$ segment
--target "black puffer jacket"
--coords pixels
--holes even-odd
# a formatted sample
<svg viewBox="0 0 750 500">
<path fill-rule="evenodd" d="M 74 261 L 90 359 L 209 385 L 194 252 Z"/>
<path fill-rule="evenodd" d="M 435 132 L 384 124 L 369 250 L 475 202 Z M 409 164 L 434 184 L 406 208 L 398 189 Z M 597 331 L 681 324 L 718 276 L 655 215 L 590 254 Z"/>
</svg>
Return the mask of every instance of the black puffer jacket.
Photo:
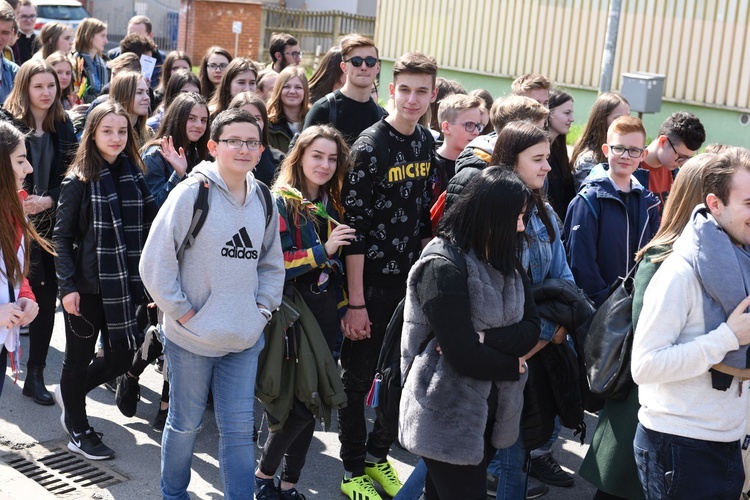
<svg viewBox="0 0 750 500">
<path fill-rule="evenodd" d="M 447 211 L 457 199 L 463 189 L 476 174 L 487 166 L 491 158 L 496 140 L 496 136 L 494 133 L 486 136 L 479 136 L 470 142 L 468 146 L 463 150 L 457 158 L 455 166 L 456 174 L 449 182 L 446 191 L 445 210 Z"/>
<path fill-rule="evenodd" d="M 595 309 L 592 303 L 576 285 L 570 281 L 558 278 L 548 278 L 543 281 L 532 286 L 535 300 L 540 316 L 565 327 L 567 331 L 571 334 L 589 318 L 594 314 Z"/>
</svg>

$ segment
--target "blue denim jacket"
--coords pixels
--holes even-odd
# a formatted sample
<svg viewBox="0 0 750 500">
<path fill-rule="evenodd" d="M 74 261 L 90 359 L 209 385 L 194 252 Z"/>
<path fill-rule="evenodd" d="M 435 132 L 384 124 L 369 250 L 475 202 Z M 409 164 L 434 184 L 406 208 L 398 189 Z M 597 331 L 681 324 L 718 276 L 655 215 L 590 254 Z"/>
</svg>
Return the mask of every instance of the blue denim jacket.
<svg viewBox="0 0 750 500">
<path fill-rule="evenodd" d="M 2 74 L 2 82 L 0 86 L 0 103 L 4 103 L 5 100 L 11 92 L 16 74 L 19 68 L 16 64 L 6 59 L 0 53 L 0 63 Z"/>
<path fill-rule="evenodd" d="M 549 204 L 544 204 L 555 229 L 555 242 L 550 244 L 550 238 L 546 228 L 538 214 L 538 209 L 534 207 L 525 232 L 527 237 L 525 240 L 522 257 L 522 266 L 529 272 L 532 283 L 539 283 L 548 278 L 559 278 L 574 282 L 572 273 L 568 265 L 566 255 L 553 209 Z M 556 324 L 541 317 L 541 329 L 540 340 L 550 341 L 554 335 Z"/>
</svg>

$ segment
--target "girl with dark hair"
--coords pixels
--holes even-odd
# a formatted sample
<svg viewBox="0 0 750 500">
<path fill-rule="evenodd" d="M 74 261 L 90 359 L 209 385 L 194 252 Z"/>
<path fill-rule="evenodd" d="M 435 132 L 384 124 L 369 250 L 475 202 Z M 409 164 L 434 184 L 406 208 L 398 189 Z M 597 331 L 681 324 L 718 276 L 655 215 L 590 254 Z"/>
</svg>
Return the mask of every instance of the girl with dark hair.
<svg viewBox="0 0 750 500">
<path fill-rule="evenodd" d="M 11 357 L 13 370 L 16 377 L 20 368 L 20 360 L 18 354 L 20 328 L 32 322 L 38 313 L 38 307 L 26 276 L 29 270 L 30 246 L 32 241 L 44 247 L 47 251 L 52 252 L 51 246 L 39 236 L 33 226 L 26 218 L 22 203 L 27 195 L 23 188 L 26 177 L 32 174 L 32 167 L 27 158 L 24 136 L 13 126 L 4 122 L 0 122 L 0 215 L 0 295 L 0 342 L 2 346 L 0 354 L 3 373 L 0 379 L 0 394 L 4 385 L 7 357 Z"/>
<path fill-rule="evenodd" d="M 401 346 L 402 375 L 405 379 L 399 414 L 399 440 L 407 450 L 423 457 L 427 470 L 424 493 L 425 499 L 456 498 L 471 500 L 485 499 L 487 462 L 496 449 L 513 444 L 518 436 L 524 385 L 527 377 L 524 356 L 538 340 L 540 324 L 530 285 L 518 259 L 520 250 L 518 233 L 523 232 L 525 213 L 531 206 L 532 194 L 521 179 L 506 166 L 485 168 L 472 179 L 438 225 L 436 238 L 426 246 L 423 255 L 412 268 L 408 277 Z M 435 247 L 442 248 L 442 256 L 430 251 Z M 407 378 L 404 368 L 411 368 Z"/>
<path fill-rule="evenodd" d="M 292 150 L 282 164 L 274 189 L 279 215 L 281 239 L 286 271 L 286 296 L 293 300 L 296 291 L 312 313 L 323 335 L 322 344 L 328 347 L 326 354 L 328 366 L 334 367 L 332 355 L 339 326 L 339 307 L 346 303 L 343 288 L 341 254 L 343 245 L 349 245 L 355 231 L 348 226 L 340 223 L 342 213 L 341 190 L 343 179 L 349 167 L 349 151 L 342 136 L 334 127 L 326 126 L 310 126 L 301 133 Z M 267 437 L 255 476 L 257 499 L 303 498 L 296 492 L 295 487 L 299 479 L 313 435 L 316 419 L 312 409 L 295 397 L 286 406 L 275 403 L 266 406 L 270 427 L 274 427 Z M 296 193 L 313 203 L 321 203 L 329 217 L 309 209 L 300 198 L 289 193 Z M 284 465 L 279 486 L 274 483 L 274 474 L 283 460 Z M 315 331 L 304 330 L 306 335 L 314 335 Z M 339 392 L 343 394 L 343 387 L 339 384 Z"/>
<path fill-rule="evenodd" d="M 536 126 L 527 122 L 510 122 L 498 135 L 490 164 L 504 165 L 515 172 L 532 191 L 533 195 L 527 214 L 528 221 L 523 242 L 522 267 L 534 285 L 551 278 L 557 278 L 574 283 L 573 276 L 568 266 L 565 251 L 560 238 L 560 229 L 551 206 L 545 202 L 542 192 L 550 167 L 548 161 L 550 146 L 547 134 Z M 512 445 L 499 450 L 488 468 L 491 475 L 500 479 L 497 491 L 509 498 L 523 498 L 526 493 L 527 470 L 524 466 L 527 459 L 527 452 L 537 452 L 536 448 L 544 447 L 538 457 L 556 471 L 559 466 L 546 447 L 555 441 L 560 427 L 555 425 L 555 431 L 538 440 L 530 440 L 532 433 L 528 430 L 525 439 L 521 437 Z M 543 317 L 541 321 L 541 332 L 538 342 L 525 356 L 534 370 L 544 370 L 537 353 L 551 342 L 562 343 L 568 335 L 565 328 Z M 556 415 L 542 415 L 542 423 L 553 426 L 547 419 L 554 420 Z M 564 480 L 572 485 L 572 479 L 561 470 Z M 536 391 L 531 385 L 527 390 Z"/>
<path fill-rule="evenodd" d="M 244 58 L 235 58 L 229 63 L 213 96 L 209 103 L 209 108 L 212 117 L 224 110 L 229 108 L 230 101 L 239 93 L 245 91 L 256 92 L 257 68 L 256 64 L 252 60 Z"/>
<path fill-rule="evenodd" d="M 181 93 L 196 93 L 200 94 L 200 83 L 197 76 L 190 70 L 179 69 L 175 71 L 168 83 L 161 103 L 156 111 L 151 117 L 147 119 L 147 125 L 154 133 L 158 129 L 164 116 L 165 108 L 169 106 L 173 101 L 175 97 Z"/>
<path fill-rule="evenodd" d="M 574 120 L 573 111 L 573 99 L 571 95 L 560 90 L 552 89 L 549 95 L 549 137 L 551 145 L 549 162 L 551 169 L 548 176 L 547 187 L 547 195 L 548 201 L 555 211 L 560 221 L 564 220 L 569 203 L 576 194 L 572 167 L 567 150 L 566 136 Z"/>
<path fill-rule="evenodd" d="M 178 70 L 183 69 L 192 73 L 192 63 L 189 55 L 185 52 L 176 50 L 171 52 L 165 57 L 160 77 L 159 84 L 154 91 L 154 107 L 159 106 L 164 98 L 165 93 L 171 78 Z"/>
<path fill-rule="evenodd" d="M 225 70 L 233 58 L 227 50 L 217 46 L 212 46 L 207 50 L 202 59 L 199 70 L 199 75 L 201 93 L 206 100 L 210 101 L 216 88 L 219 84 Z"/>
<path fill-rule="evenodd" d="M 17 74 L 14 87 L 7 99 L 0 119 L 4 118 L 25 134 L 25 145 L 27 158 L 34 167 L 34 172 L 26 177 L 24 185 L 29 195 L 23 203 L 24 210 L 40 235 L 47 239 L 52 239 L 56 210 L 62 179 L 72 160 L 77 143 L 72 124 L 64 111 L 60 98 L 61 94 L 55 69 L 44 60 L 32 59 L 24 64 Z M 27 377 L 22 392 L 40 405 L 53 405 L 54 401 L 44 384 L 44 370 L 53 330 L 58 290 L 53 252 L 32 242 L 30 246 L 31 254 L 29 279 L 39 307 L 39 314 L 29 327 L 30 342 Z"/>
<path fill-rule="evenodd" d="M 62 183 L 54 239 L 57 254 L 56 263 L 66 329 L 66 348 L 60 383 L 54 397 L 62 409 L 61 422 L 71 438 L 67 449 L 93 460 L 103 460 L 114 456 L 114 451 L 102 443 L 101 435 L 90 426 L 86 412 L 86 396 L 93 388 L 124 373 L 131 364 L 137 345 L 138 328 L 135 309 L 147 301 L 138 268 L 140 255 L 157 208 L 143 177 L 143 164 L 139 156 L 130 114 L 117 102 L 107 101 L 96 107 L 90 114 L 73 165 Z M 103 338 L 104 356 L 94 358 L 94 349 L 99 332 Z"/>
<path fill-rule="evenodd" d="M 178 94 L 167 109 L 160 127 L 153 138 L 141 148 L 141 156 L 146 167 L 145 180 L 158 206 L 161 206 L 173 188 L 199 163 L 209 158 L 207 143 L 209 137 L 207 104 L 201 95 L 192 92 Z"/>
<path fill-rule="evenodd" d="M 268 185 L 272 185 L 280 164 L 286 155 L 278 150 L 269 146 L 268 141 L 268 117 L 266 107 L 262 98 L 254 92 L 241 92 L 234 97 L 230 103 L 229 108 L 239 108 L 248 111 L 258 122 L 261 128 L 261 139 L 264 149 L 259 162 L 253 171 L 255 178 Z"/>
<path fill-rule="evenodd" d="M 335 46 L 330 48 L 320 61 L 316 69 L 311 76 L 309 81 L 310 103 L 313 104 L 329 93 L 342 87 L 346 81 L 346 76 L 341 67 L 342 58 L 340 46 Z"/>
<path fill-rule="evenodd" d="M 476 89 L 469 92 L 468 95 L 473 97 L 477 97 L 483 101 L 483 105 L 480 109 L 481 121 L 484 127 L 480 135 L 486 135 L 495 130 L 493 126 L 488 126 L 490 121 L 490 111 L 494 103 L 494 99 L 490 93 L 490 92 L 485 89 Z"/>
<path fill-rule="evenodd" d="M 630 105 L 625 97 L 616 93 L 607 92 L 600 95 L 593 104 L 588 120 L 580 137 L 574 147 L 571 158 L 574 167 L 575 185 L 576 192 L 593 167 L 598 164 L 607 162 L 607 157 L 601 152 L 601 145 L 607 143 L 607 131 L 612 122 L 620 116 L 630 114 Z"/>
<path fill-rule="evenodd" d="M 309 108 L 309 91 L 307 79 L 303 68 L 296 66 L 287 66 L 279 75 L 275 83 L 273 93 L 268 103 L 268 110 L 270 126 L 269 131 L 269 145 L 285 153 L 289 150 L 289 146 L 294 135 L 300 132 Z"/>
<path fill-rule="evenodd" d="M 117 74 L 113 80 L 109 94 L 111 100 L 120 104 L 129 114 L 136 140 L 138 145 L 141 146 L 150 138 L 151 134 L 146 124 L 149 114 L 150 104 L 149 87 L 150 83 L 142 74 L 132 71 L 124 71 Z"/>
</svg>

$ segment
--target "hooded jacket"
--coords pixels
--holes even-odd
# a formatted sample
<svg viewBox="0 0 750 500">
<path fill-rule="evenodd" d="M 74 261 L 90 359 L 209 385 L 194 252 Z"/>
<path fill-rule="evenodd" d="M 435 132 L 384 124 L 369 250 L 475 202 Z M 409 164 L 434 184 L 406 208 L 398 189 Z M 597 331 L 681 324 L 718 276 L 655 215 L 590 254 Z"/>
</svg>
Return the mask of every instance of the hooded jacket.
<svg viewBox="0 0 750 500">
<path fill-rule="evenodd" d="M 638 214 L 637 225 L 637 248 L 630 248 L 630 223 L 627 208 L 607 174 L 608 164 L 601 164 L 594 168 L 577 195 L 569 205 L 564 225 L 564 241 L 570 267 L 577 285 L 582 288 L 598 308 L 609 295 L 610 288 L 617 278 L 625 275 L 634 265 L 634 254 L 652 239 L 658 230 L 659 220 L 658 207 L 660 203 L 657 197 L 642 186 L 635 177 L 631 176 L 632 188 L 630 195 L 637 197 Z"/>
<path fill-rule="evenodd" d="M 455 168 L 456 174 L 448 183 L 446 191 L 445 210 L 447 211 L 452 204 L 456 201 L 463 189 L 473 177 L 488 165 L 492 155 L 497 136 L 494 133 L 486 136 L 479 136 L 473 139 L 459 155 L 456 160 Z"/>
<path fill-rule="evenodd" d="M 272 220 L 266 227 L 264 202 L 252 174 L 247 173 L 247 190 L 244 204 L 240 204 L 231 194 L 219 173 L 216 163 L 205 161 L 194 168 L 209 178 L 209 210 L 203 227 L 181 262 L 177 258 L 177 251 L 188 233 L 199 188 L 199 179 L 191 177 L 177 185 L 162 206 L 153 224 L 140 261 L 140 270 L 144 285 L 165 315 L 164 333 L 167 338 L 184 349 L 201 356 L 216 357 L 245 350 L 256 344 L 267 322 L 255 303 L 274 311 L 280 305 L 285 274 L 279 234 L 278 214 L 274 203 Z M 198 313 L 183 325 L 176 321 L 192 309 Z"/>
</svg>

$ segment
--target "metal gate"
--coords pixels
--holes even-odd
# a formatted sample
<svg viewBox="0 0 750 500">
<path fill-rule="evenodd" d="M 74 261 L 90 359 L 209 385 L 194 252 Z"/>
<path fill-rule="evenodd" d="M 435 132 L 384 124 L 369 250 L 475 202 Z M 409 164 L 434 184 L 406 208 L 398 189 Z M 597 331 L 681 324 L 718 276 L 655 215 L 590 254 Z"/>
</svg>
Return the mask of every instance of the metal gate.
<svg viewBox="0 0 750 500">
<path fill-rule="evenodd" d="M 127 33 L 127 21 L 135 15 L 146 15 L 151 21 L 153 26 L 154 40 L 160 50 L 166 53 L 177 48 L 178 27 L 180 0 L 123 0 L 96 0 L 91 11 L 92 16 L 103 21 L 108 24 L 108 35 L 109 43 L 106 50 L 119 46 L 119 42 Z"/>
</svg>

